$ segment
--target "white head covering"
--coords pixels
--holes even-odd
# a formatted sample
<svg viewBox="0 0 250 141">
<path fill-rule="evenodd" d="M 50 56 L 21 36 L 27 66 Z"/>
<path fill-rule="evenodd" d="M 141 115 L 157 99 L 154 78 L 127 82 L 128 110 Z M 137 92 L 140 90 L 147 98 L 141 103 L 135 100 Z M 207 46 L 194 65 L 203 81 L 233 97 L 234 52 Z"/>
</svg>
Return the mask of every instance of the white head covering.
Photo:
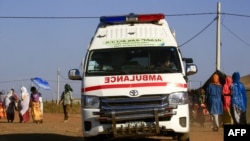
<svg viewBox="0 0 250 141">
<path fill-rule="evenodd" d="M 22 108 L 20 112 L 22 115 L 28 110 L 29 110 L 30 95 L 29 94 L 26 87 L 22 86 L 21 89 L 21 106 Z"/>
<path fill-rule="evenodd" d="M 8 92 L 5 98 L 5 107 L 8 108 L 8 107 L 11 102 L 11 97 L 12 95 L 11 90 L 9 91 Z"/>
<path fill-rule="evenodd" d="M 11 97 L 12 95 L 12 91 L 10 89 L 7 93 L 6 97 Z"/>
<path fill-rule="evenodd" d="M 29 94 L 26 87 L 22 86 L 21 89 L 21 95 L 25 96 L 29 95 Z"/>
</svg>

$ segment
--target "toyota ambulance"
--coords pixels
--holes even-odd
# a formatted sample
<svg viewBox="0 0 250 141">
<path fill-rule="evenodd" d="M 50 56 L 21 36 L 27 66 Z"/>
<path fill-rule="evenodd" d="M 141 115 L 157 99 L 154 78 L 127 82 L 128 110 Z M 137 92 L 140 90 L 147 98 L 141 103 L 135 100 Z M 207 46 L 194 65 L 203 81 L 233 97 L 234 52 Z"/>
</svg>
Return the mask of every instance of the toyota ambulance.
<svg viewBox="0 0 250 141">
<path fill-rule="evenodd" d="M 82 80 L 81 95 L 82 128 L 85 140 L 94 140 L 103 139 L 102 137 L 118 138 L 133 137 L 164 136 L 170 136 L 180 141 L 189 141 L 190 124 L 188 98 L 188 75 L 196 74 L 197 68 L 191 58 L 184 58 L 177 43 L 176 39 L 169 26 L 164 14 L 129 14 L 118 16 L 102 16 L 96 30 L 94 35 L 91 40 L 85 56 L 82 62 L 82 69 L 69 69 L 68 76 L 70 80 Z M 164 67 L 162 64 L 167 57 L 173 67 Z"/>
</svg>

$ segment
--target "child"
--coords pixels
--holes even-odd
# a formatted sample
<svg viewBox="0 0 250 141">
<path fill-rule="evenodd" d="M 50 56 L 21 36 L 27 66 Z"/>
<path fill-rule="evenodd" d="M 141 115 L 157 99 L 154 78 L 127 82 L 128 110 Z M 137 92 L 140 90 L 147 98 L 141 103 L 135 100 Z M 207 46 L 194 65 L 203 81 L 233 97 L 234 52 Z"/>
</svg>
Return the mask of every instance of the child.
<svg viewBox="0 0 250 141">
<path fill-rule="evenodd" d="M 198 104 L 199 105 L 197 111 L 197 115 L 196 120 L 197 118 L 198 124 L 199 122 L 201 126 L 203 129 L 205 122 L 205 117 L 204 110 L 205 108 L 204 103 L 203 105 L 200 101 Z"/>
</svg>

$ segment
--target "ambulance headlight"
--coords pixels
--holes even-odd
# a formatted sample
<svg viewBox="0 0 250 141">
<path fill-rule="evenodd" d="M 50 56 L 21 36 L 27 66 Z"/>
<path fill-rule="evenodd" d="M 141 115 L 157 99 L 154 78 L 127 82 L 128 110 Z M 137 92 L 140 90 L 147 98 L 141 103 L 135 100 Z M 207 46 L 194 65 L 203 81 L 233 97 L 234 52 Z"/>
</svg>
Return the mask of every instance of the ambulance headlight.
<svg viewBox="0 0 250 141">
<path fill-rule="evenodd" d="M 100 101 L 99 97 L 93 96 L 89 96 L 85 95 L 84 97 L 83 95 L 81 101 L 82 99 L 82 108 L 99 108 L 100 106 Z"/>
<path fill-rule="evenodd" d="M 178 92 L 176 93 L 171 93 L 169 96 L 168 101 L 169 99 L 169 104 L 176 105 L 184 104 L 188 104 L 188 93 L 186 92 Z"/>
</svg>

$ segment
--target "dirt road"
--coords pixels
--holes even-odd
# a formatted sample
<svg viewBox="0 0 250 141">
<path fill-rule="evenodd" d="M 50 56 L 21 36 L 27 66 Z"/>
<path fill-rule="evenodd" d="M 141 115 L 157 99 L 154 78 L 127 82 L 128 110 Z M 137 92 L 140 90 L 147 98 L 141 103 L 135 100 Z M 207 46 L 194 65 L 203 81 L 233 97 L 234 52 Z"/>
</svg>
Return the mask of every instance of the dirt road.
<svg viewBox="0 0 250 141">
<path fill-rule="evenodd" d="M 0 141 L 18 141 L 16 140 L 25 141 L 81 141 L 83 136 L 81 126 L 81 120 L 80 115 L 76 114 L 70 115 L 70 121 L 65 123 L 63 120 L 63 114 L 58 114 L 44 113 L 44 122 L 41 124 L 36 124 L 32 122 L 24 123 L 19 123 L 17 117 L 13 123 L 7 123 L 6 119 L 0 119 Z M 220 128 L 219 132 L 213 132 L 210 127 L 210 123 L 206 123 L 206 127 L 202 128 L 196 123 L 193 123 L 191 127 L 190 137 L 191 141 L 223 141 L 223 128 Z M 172 140 L 165 137 L 153 137 L 151 138 L 143 139 L 143 141 L 163 141 Z M 136 141 L 140 139 L 128 139 Z"/>
</svg>

